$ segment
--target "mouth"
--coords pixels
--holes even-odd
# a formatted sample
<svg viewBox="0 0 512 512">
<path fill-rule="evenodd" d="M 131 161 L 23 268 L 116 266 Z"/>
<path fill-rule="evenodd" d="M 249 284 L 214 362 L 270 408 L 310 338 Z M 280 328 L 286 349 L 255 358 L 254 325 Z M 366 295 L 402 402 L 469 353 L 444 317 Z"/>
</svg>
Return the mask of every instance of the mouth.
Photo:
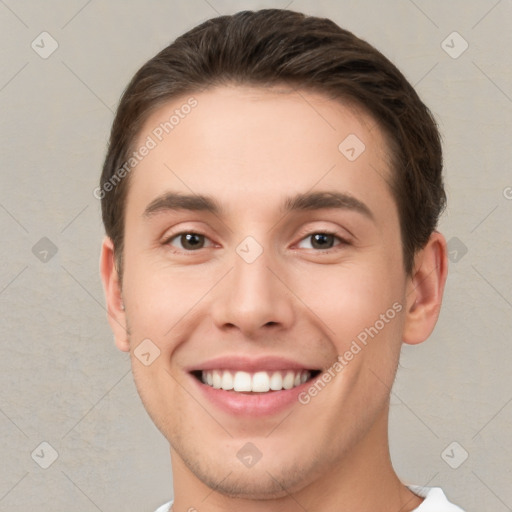
<svg viewBox="0 0 512 512">
<path fill-rule="evenodd" d="M 300 395 L 315 382 L 323 371 L 317 367 L 309 367 L 302 362 L 285 357 L 270 355 L 262 355 L 258 357 L 250 357 L 237 354 L 231 354 L 198 363 L 195 367 L 184 368 L 192 384 L 212 408 L 237 418 L 249 417 L 253 419 L 269 417 L 286 412 L 290 408 L 302 404 L 299 400 Z"/>
<path fill-rule="evenodd" d="M 321 370 L 315 369 L 307 369 L 294 364 L 292 368 L 283 366 L 271 365 L 264 370 L 252 364 L 244 366 L 244 369 L 228 367 L 221 368 L 213 366 L 199 370 L 189 370 L 188 374 L 192 382 L 211 406 L 236 419 L 249 418 L 253 421 L 266 418 L 285 413 L 291 407 L 300 405 L 299 396 L 321 375 Z"/>
<path fill-rule="evenodd" d="M 196 370 L 190 372 L 193 377 L 201 383 L 213 389 L 242 394 L 259 394 L 279 392 L 296 388 L 312 380 L 320 374 L 320 370 L 314 369 L 287 369 L 272 371 L 259 370 L 250 372 L 240 370 L 212 369 L 210 370 Z"/>
</svg>

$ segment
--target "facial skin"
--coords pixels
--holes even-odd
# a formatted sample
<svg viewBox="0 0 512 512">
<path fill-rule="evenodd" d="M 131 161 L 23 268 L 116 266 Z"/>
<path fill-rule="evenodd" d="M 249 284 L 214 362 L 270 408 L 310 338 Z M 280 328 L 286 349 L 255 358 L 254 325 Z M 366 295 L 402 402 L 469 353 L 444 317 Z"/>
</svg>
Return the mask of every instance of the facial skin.
<svg viewBox="0 0 512 512">
<path fill-rule="evenodd" d="M 145 408 L 171 445 L 176 512 L 194 508 L 211 511 L 335 511 L 342 502 L 348 511 L 411 511 L 422 502 L 401 484 L 390 465 L 387 435 L 388 403 L 402 342 L 414 344 L 425 340 L 436 325 L 447 271 L 445 239 L 436 231 L 416 257 L 413 275 L 405 275 L 397 209 L 387 182 L 391 177 L 385 139 L 373 120 L 364 113 L 319 94 L 224 85 L 195 95 L 198 104 L 137 166 L 131 175 L 126 207 L 123 282 L 119 283 L 109 238 L 103 244 L 101 268 L 112 329 L 119 349 L 131 352 L 134 378 Z M 307 406 L 297 402 L 276 413 L 257 416 L 229 413 L 207 399 L 188 370 L 218 356 L 285 357 L 312 369 L 327 370 L 365 328 L 372 326 L 396 302 L 403 307 Z M 286 198 L 314 192 L 336 192 L 350 196 L 367 206 L 370 215 L 350 207 L 281 211 Z M 147 216 L 143 213 L 154 200 L 166 192 L 209 196 L 223 208 L 220 212 L 161 209 Z M 189 97 L 174 100 L 151 115 L 138 137 L 139 145 Z M 365 143 L 365 151 L 354 161 L 349 161 L 337 147 L 351 133 Z M 161 352 L 152 364 L 144 366 L 133 353 L 143 339 L 150 339 Z M 236 249 L 250 235 L 264 251 L 251 263 L 245 262 Z M 246 467 L 236 455 L 250 441 L 263 456 L 254 466 Z M 182 245 L 184 232 L 202 234 L 195 250 Z M 326 249 L 320 249 L 312 235 L 327 232 L 340 238 L 324 238 Z"/>
</svg>

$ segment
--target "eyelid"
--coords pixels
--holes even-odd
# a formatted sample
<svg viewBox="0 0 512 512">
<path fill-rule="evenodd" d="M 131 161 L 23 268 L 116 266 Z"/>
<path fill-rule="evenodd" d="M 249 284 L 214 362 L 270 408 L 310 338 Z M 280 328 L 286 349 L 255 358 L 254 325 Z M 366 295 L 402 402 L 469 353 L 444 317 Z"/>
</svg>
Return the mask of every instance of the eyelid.
<svg viewBox="0 0 512 512">
<path fill-rule="evenodd" d="M 306 227 L 300 230 L 297 236 L 297 241 L 292 245 L 295 245 L 303 240 L 308 237 L 319 233 L 331 235 L 337 238 L 342 242 L 348 244 L 354 239 L 353 235 L 347 230 L 334 227 L 322 227 L 324 226 L 317 227 L 309 226 L 311 227 Z"/>
<path fill-rule="evenodd" d="M 193 221 L 181 221 L 171 225 L 167 225 L 159 237 L 162 243 L 165 243 L 178 235 L 194 233 L 209 238 L 208 232 L 211 232 L 210 226 L 206 223 L 199 221 L 191 220 Z"/>
</svg>

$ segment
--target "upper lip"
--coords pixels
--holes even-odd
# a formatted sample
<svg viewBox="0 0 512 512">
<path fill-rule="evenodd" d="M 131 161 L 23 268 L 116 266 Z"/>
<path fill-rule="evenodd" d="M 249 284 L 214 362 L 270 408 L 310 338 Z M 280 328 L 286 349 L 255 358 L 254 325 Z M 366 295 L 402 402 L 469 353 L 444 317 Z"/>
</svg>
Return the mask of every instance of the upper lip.
<svg viewBox="0 0 512 512">
<path fill-rule="evenodd" d="M 187 369 L 188 372 L 197 371 L 220 370 L 237 370 L 249 372 L 264 371 L 293 370 L 303 370 L 314 369 L 314 367 L 283 357 L 267 356 L 255 358 L 251 358 L 234 355 L 214 358 L 196 365 Z"/>
</svg>

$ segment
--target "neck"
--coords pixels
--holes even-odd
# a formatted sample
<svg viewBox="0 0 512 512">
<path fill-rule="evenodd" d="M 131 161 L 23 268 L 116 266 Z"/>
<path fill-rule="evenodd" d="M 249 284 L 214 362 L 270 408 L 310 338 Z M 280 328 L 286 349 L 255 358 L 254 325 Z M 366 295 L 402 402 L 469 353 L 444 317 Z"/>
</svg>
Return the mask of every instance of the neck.
<svg viewBox="0 0 512 512">
<path fill-rule="evenodd" d="M 236 512 L 240 510 L 247 512 L 296 512 L 300 510 L 314 510 L 320 512 L 371 512 L 378 510 L 385 512 L 410 512 L 419 506 L 422 500 L 403 485 L 393 470 L 389 453 L 388 434 L 388 411 L 386 407 L 382 414 L 367 434 L 351 449 L 332 465 L 329 465 L 323 473 L 316 475 L 299 489 L 288 493 L 284 497 L 255 500 L 228 496 L 219 493 L 207 486 L 194 475 L 175 451 L 171 449 L 174 490 L 174 503 L 173 512 L 188 512 L 208 510 L 208 512 Z"/>
</svg>

